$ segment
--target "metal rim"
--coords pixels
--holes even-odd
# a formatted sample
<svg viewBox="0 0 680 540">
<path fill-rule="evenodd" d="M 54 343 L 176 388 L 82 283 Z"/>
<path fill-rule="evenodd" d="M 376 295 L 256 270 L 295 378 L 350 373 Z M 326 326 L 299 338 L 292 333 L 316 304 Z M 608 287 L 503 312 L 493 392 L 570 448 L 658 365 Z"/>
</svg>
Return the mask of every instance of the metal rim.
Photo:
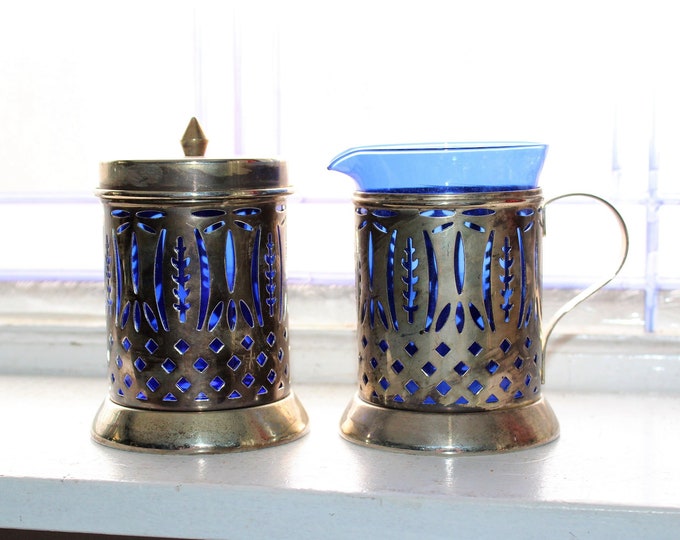
<svg viewBox="0 0 680 540">
<path fill-rule="evenodd" d="M 542 188 L 528 190 L 484 192 L 449 193 L 412 193 L 390 192 L 354 192 L 354 200 L 356 204 L 374 204 L 389 208 L 394 207 L 443 206 L 459 205 L 463 206 L 472 205 L 479 205 L 491 203 L 498 204 L 504 201 L 515 204 L 521 201 L 532 202 L 542 200 Z"/>
<path fill-rule="evenodd" d="M 157 201 L 161 197 L 164 202 L 182 202 L 207 201 L 221 200 L 226 198 L 231 199 L 244 199 L 251 200 L 257 197 L 286 196 L 293 193 L 291 188 L 280 188 L 205 192 L 182 192 L 148 191 L 115 190 L 107 189 L 96 189 L 95 194 L 102 199 L 113 200 L 126 199 L 138 201 L 143 201 L 152 200 Z"/>
</svg>

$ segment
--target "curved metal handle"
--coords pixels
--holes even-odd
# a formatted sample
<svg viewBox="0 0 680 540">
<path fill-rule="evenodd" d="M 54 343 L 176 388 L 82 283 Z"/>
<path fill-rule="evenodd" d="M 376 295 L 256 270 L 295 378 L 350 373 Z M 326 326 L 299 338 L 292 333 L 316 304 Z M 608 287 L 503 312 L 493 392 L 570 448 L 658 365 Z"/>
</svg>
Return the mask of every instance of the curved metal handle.
<svg viewBox="0 0 680 540">
<path fill-rule="evenodd" d="M 622 217 L 616 208 L 606 200 L 593 194 L 583 193 L 571 193 L 557 196 L 546 201 L 543 208 L 558 200 L 570 197 L 585 197 L 593 199 L 602 204 L 610 210 L 618 222 L 622 236 L 620 259 L 619 263 L 615 270 L 582 291 L 558 309 L 545 327 L 542 337 L 541 381 L 545 384 L 545 365 L 546 349 L 547 343 L 555 326 L 561 319 L 565 315 L 581 303 L 606 285 L 617 276 L 624 264 L 627 258 L 629 247 L 629 237 L 626 225 Z"/>
</svg>

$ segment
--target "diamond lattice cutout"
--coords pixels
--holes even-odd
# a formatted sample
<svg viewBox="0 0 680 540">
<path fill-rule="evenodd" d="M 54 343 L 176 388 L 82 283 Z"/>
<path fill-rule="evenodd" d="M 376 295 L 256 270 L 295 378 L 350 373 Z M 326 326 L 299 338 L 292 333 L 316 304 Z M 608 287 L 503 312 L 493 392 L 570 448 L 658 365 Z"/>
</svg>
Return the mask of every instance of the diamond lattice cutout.
<svg viewBox="0 0 680 540">
<path fill-rule="evenodd" d="M 486 369 L 490 374 L 494 374 L 498 369 L 500 367 L 498 363 L 493 360 L 492 360 L 486 365 Z"/>
<path fill-rule="evenodd" d="M 420 387 L 419 386 L 415 381 L 411 380 L 409 380 L 405 385 L 406 390 L 412 395 L 418 391 Z"/>
<path fill-rule="evenodd" d="M 151 354 L 152 354 L 157 350 L 159 346 L 158 345 L 153 339 L 149 339 L 146 343 L 145 346 L 146 350 Z"/>
<path fill-rule="evenodd" d="M 201 373 L 207 369 L 209 365 L 207 361 L 201 357 L 199 357 L 194 363 L 193 365 L 194 369 L 200 373 Z"/>
<path fill-rule="evenodd" d="M 146 363 L 141 357 L 139 357 L 134 361 L 134 365 L 136 369 L 140 372 L 141 372 L 145 369 L 147 364 Z"/>
<path fill-rule="evenodd" d="M 209 384 L 214 390 L 219 392 L 219 391 L 223 389 L 225 385 L 226 384 L 224 380 L 218 376 L 216 376 L 211 380 Z"/>
<path fill-rule="evenodd" d="M 162 369 L 167 373 L 169 374 L 173 372 L 176 368 L 176 364 L 170 359 L 168 358 L 167 357 L 161 365 Z"/>
<path fill-rule="evenodd" d="M 428 361 L 426 364 L 421 367 L 421 370 L 428 376 L 430 376 L 434 374 L 437 370 L 437 369 L 432 363 Z"/>
<path fill-rule="evenodd" d="M 176 387 L 182 392 L 186 392 L 191 386 L 191 385 L 190 381 L 183 377 L 181 377 L 176 383 Z"/>
<path fill-rule="evenodd" d="M 214 338 L 209 345 L 209 348 L 215 353 L 219 353 L 220 349 L 221 351 L 224 346 L 224 343 L 220 340 L 218 338 Z"/>
<path fill-rule="evenodd" d="M 414 342 L 409 342 L 404 348 L 405 351 L 412 357 L 415 355 L 418 350 L 418 348 L 415 344 Z"/>
<path fill-rule="evenodd" d="M 230 359 L 227 363 L 228 367 L 234 371 L 236 371 L 240 366 L 242 362 L 241 361 L 238 357 L 234 355 Z"/>
<path fill-rule="evenodd" d="M 442 342 L 435 349 L 435 350 L 439 355 L 443 357 L 447 355 L 449 353 L 451 349 L 450 348 L 446 343 Z"/>
<path fill-rule="evenodd" d="M 436 387 L 436 390 L 443 396 L 445 396 L 451 389 L 451 387 L 446 381 L 442 380 Z"/>
<path fill-rule="evenodd" d="M 475 395 L 477 395 L 482 391 L 484 387 L 479 381 L 475 379 L 468 385 L 468 389 Z"/>
<path fill-rule="evenodd" d="M 468 349 L 470 353 L 476 356 L 483 350 L 483 347 L 479 344 L 477 342 L 473 342 Z"/>
<path fill-rule="evenodd" d="M 181 354 L 185 354 L 188 350 L 190 346 L 187 342 L 182 339 L 179 339 L 175 344 L 174 346 L 175 350 Z"/>
<path fill-rule="evenodd" d="M 460 376 L 462 377 L 470 369 L 468 365 L 461 361 L 453 368 L 456 373 Z"/>
</svg>

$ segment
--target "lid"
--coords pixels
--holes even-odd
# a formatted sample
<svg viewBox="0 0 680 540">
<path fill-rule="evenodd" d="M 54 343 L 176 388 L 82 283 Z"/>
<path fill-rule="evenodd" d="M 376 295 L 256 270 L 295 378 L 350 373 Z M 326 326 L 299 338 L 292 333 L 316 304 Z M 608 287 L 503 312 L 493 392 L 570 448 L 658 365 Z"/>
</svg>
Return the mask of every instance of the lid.
<svg viewBox="0 0 680 540">
<path fill-rule="evenodd" d="M 207 142 L 197 120 L 193 117 L 181 141 L 187 155 L 184 159 L 140 160 L 120 160 L 102 163 L 100 167 L 100 181 L 97 193 L 100 197 L 122 197 L 145 198 L 161 197 L 178 198 L 216 198 L 265 195 L 289 192 L 289 187 L 285 162 L 275 159 L 251 159 L 245 158 L 219 159 L 202 157 Z"/>
</svg>

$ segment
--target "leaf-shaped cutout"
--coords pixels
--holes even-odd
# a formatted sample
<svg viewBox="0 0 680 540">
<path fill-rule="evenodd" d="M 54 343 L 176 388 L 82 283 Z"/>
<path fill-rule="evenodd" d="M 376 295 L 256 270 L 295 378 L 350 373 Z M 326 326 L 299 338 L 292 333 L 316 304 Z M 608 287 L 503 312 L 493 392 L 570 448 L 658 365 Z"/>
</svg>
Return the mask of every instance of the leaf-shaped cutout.
<svg viewBox="0 0 680 540">
<path fill-rule="evenodd" d="M 155 332 L 158 332 L 159 327 L 157 319 L 151 307 L 144 301 L 143 308 L 145 317 L 148 323 Z"/>
<path fill-rule="evenodd" d="M 454 225 L 454 223 L 452 222 L 448 222 L 436 227 L 432 230 L 433 234 L 438 234 Z"/>
<path fill-rule="evenodd" d="M 379 300 L 376 300 L 378 311 L 379 318 L 386 330 L 389 330 L 389 327 L 387 317 L 385 310 L 383 306 Z"/>
<path fill-rule="evenodd" d="M 219 221 L 212 224 L 205 228 L 203 232 L 207 234 L 211 233 L 219 229 L 225 225 L 225 221 Z"/>
<path fill-rule="evenodd" d="M 138 228 L 143 231 L 152 234 L 156 234 L 156 230 L 153 228 L 143 223 L 140 222 L 136 224 Z"/>
<path fill-rule="evenodd" d="M 197 331 L 203 328 L 207 314 L 210 294 L 210 286 L 211 278 L 209 260 L 206 245 L 198 229 L 194 229 L 194 232 L 198 254 L 200 273 L 200 292 L 199 315 L 197 325 Z"/>
<path fill-rule="evenodd" d="M 254 327 L 254 321 L 252 313 L 245 301 L 240 300 L 239 304 L 241 313 L 246 323 L 252 328 Z"/>
<path fill-rule="evenodd" d="M 481 313 L 478 309 L 473 303 L 469 303 L 469 310 L 473 321 L 480 330 L 485 330 L 485 323 L 483 317 Z"/>
<path fill-rule="evenodd" d="M 436 254 L 430 238 L 426 231 L 423 231 L 423 237 L 426 250 L 428 269 L 428 304 L 425 330 L 429 332 L 434 319 L 435 310 L 437 305 L 439 285 L 438 280 L 438 272 Z"/>
<path fill-rule="evenodd" d="M 465 321 L 465 315 L 464 308 L 461 302 L 459 302 L 456 308 L 455 318 L 456 320 L 456 327 L 459 333 L 463 332 Z"/>
<path fill-rule="evenodd" d="M 488 208 L 476 208 L 463 211 L 462 214 L 470 216 L 484 216 L 491 215 L 495 214 L 495 210 Z"/>
<path fill-rule="evenodd" d="M 377 209 L 372 211 L 372 214 L 377 217 L 380 217 L 384 218 L 397 216 L 398 212 L 392 210 L 384 209 Z"/>
<path fill-rule="evenodd" d="M 203 209 L 201 210 L 193 211 L 191 215 L 198 217 L 216 217 L 221 216 L 226 214 L 225 210 L 213 209 Z"/>
<path fill-rule="evenodd" d="M 119 234 L 123 233 L 126 230 L 130 227 L 130 223 L 128 222 L 126 222 L 122 224 L 116 229 L 116 233 Z"/>
<path fill-rule="evenodd" d="M 393 326 L 395 330 L 399 331 L 399 324 L 397 319 L 394 282 L 395 272 L 394 268 L 395 264 L 395 254 L 397 234 L 397 230 L 395 229 L 390 236 L 390 240 L 388 247 L 386 266 L 386 282 L 388 298 L 388 304 Z"/>
<path fill-rule="evenodd" d="M 486 230 L 484 227 L 473 222 L 468 221 L 464 221 L 464 226 L 472 230 L 479 232 L 485 232 Z"/>
<path fill-rule="evenodd" d="M 234 220 L 234 223 L 239 227 L 243 229 L 248 231 L 252 231 L 253 229 L 253 227 L 249 224 L 240 220 Z"/>
<path fill-rule="evenodd" d="M 447 322 L 450 315 L 451 309 L 451 305 L 449 302 L 442 310 L 439 315 L 436 322 L 435 327 L 435 332 L 439 332 Z"/>
<path fill-rule="evenodd" d="M 124 306 L 122 310 L 120 322 L 120 325 L 121 329 L 124 329 L 128 321 L 130 310 L 130 304 L 128 300 Z"/>
<path fill-rule="evenodd" d="M 369 231 L 367 251 L 368 272 L 369 282 L 369 287 L 372 291 L 373 287 L 374 267 L 374 254 L 373 239 L 373 235 L 372 231 Z"/>
<path fill-rule="evenodd" d="M 115 209 L 111 211 L 111 215 L 114 217 L 121 218 L 126 218 L 130 216 L 130 212 L 123 210 L 119 209 Z"/>
<path fill-rule="evenodd" d="M 139 279 L 139 255 L 136 235 L 133 231 L 131 238 L 130 259 L 131 276 L 132 278 L 133 291 L 136 295 L 138 293 Z"/>
<path fill-rule="evenodd" d="M 166 311 L 165 310 L 164 291 L 163 276 L 163 260 L 165 248 L 166 229 L 162 229 L 158 239 L 155 256 L 154 265 L 154 284 L 156 304 L 157 306 L 160 320 L 163 327 L 166 332 L 169 328 Z"/>
<path fill-rule="evenodd" d="M 208 320 L 208 331 L 213 331 L 219 322 L 224 308 L 224 302 L 220 301 L 215 307 L 212 311 Z"/>
<path fill-rule="evenodd" d="M 141 323 L 141 309 L 139 305 L 138 301 L 135 301 L 133 307 L 133 321 L 134 327 L 136 331 L 139 331 Z"/>
<path fill-rule="evenodd" d="M 465 276 L 465 257 L 463 240 L 460 231 L 458 231 L 456 237 L 454 248 L 454 276 L 456 287 L 458 294 L 462 293 Z"/>
<path fill-rule="evenodd" d="M 247 207 L 245 208 L 241 208 L 234 211 L 234 214 L 241 216 L 252 216 L 260 214 L 261 210 L 258 208 L 251 207 Z"/>
<path fill-rule="evenodd" d="M 430 209 L 432 210 L 421 211 L 419 215 L 426 217 L 449 217 L 454 215 L 455 213 L 454 211 L 445 209 Z"/>
<path fill-rule="evenodd" d="M 227 234 L 225 249 L 225 271 L 228 288 L 230 293 L 233 293 L 235 284 L 236 272 L 236 254 L 232 231 L 230 229 Z"/>
<path fill-rule="evenodd" d="M 227 309 L 227 320 L 230 331 L 234 331 L 236 326 L 237 320 L 237 312 L 235 303 L 233 299 L 230 299 Z"/>
<path fill-rule="evenodd" d="M 152 209 L 150 210 L 137 211 L 136 216 L 140 218 L 153 219 L 159 219 L 165 217 L 166 213 L 161 210 Z"/>
</svg>

